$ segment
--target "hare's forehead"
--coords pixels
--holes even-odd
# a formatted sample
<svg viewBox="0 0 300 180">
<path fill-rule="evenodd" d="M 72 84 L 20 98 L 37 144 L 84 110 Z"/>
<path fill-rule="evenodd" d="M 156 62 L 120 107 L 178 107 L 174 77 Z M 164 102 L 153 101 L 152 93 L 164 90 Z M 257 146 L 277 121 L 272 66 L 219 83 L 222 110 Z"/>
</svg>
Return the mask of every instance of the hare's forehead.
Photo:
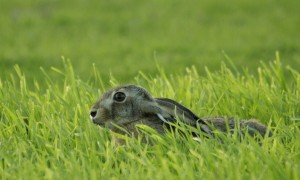
<svg viewBox="0 0 300 180">
<path fill-rule="evenodd" d="M 133 86 L 134 87 L 129 87 L 128 89 L 126 88 L 122 89 L 122 93 L 123 91 L 126 95 L 126 96 L 136 99 L 134 98 L 139 99 L 148 100 L 152 100 L 152 98 L 150 94 L 147 90 L 144 89 L 139 87 Z"/>
<path fill-rule="evenodd" d="M 131 85 L 129 86 L 122 86 L 111 90 L 110 95 L 111 96 L 112 96 L 116 93 L 119 92 L 123 92 L 126 96 L 131 97 L 140 97 L 140 96 L 144 97 L 146 94 L 146 96 L 150 96 L 148 92 L 144 89 L 143 88 Z"/>
<path fill-rule="evenodd" d="M 108 91 L 102 96 L 102 101 L 111 102 L 112 102 L 113 97 L 117 92 L 121 92 L 125 94 L 127 97 L 136 98 L 141 99 L 139 98 L 148 99 L 152 99 L 150 94 L 144 89 L 139 87 L 133 86 L 123 86 L 121 87 L 115 88 Z"/>
</svg>

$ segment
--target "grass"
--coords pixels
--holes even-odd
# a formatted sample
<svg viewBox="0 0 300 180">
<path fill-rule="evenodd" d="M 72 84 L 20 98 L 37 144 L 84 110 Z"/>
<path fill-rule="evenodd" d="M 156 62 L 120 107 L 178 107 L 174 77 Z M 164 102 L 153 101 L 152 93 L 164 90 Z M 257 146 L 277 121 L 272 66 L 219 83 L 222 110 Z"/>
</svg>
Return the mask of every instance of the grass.
<svg viewBox="0 0 300 180">
<path fill-rule="evenodd" d="M 190 1 L 169 0 L 161 1 L 157 0 L 145 2 L 134 0 L 89 1 L 75 0 L 71 3 L 66 0 L 15 0 L 1 2 L 0 13 L 0 179 L 141 179 L 299 179 L 300 149 L 299 137 L 300 103 L 299 93 L 300 85 L 300 74 L 299 11 L 300 1 L 291 0 L 279 1 L 272 0 Z M 205 139 L 201 144 L 189 138 L 183 139 L 171 133 L 161 136 L 147 128 L 141 128 L 156 143 L 152 146 L 141 144 L 139 139 L 128 139 L 125 146 L 115 146 L 111 140 L 111 133 L 92 124 L 89 119 L 89 108 L 106 89 L 122 83 L 133 83 L 147 88 L 154 96 L 171 98 L 190 108 L 200 116 L 231 115 L 241 119 L 256 118 L 271 127 L 275 135 L 269 139 L 262 140 L 262 146 L 247 136 L 240 142 L 237 137 L 224 137 L 224 144 L 212 139 Z M 69 58 L 73 61 L 61 60 L 61 55 Z M 272 61 L 277 50 L 276 61 Z"/>
<path fill-rule="evenodd" d="M 48 71 L 44 71 L 44 76 L 47 86 L 42 88 L 36 80 L 33 87 L 27 85 L 26 75 L 19 66 L 15 66 L 15 73 L 0 82 L 1 115 L 0 128 L 0 179 L 7 179 L 121 179 L 262 179 L 299 179 L 300 153 L 300 132 L 299 128 L 300 112 L 300 99 L 299 95 L 300 83 L 300 73 L 292 68 L 284 66 L 277 55 L 277 60 L 269 64 L 262 64 L 256 75 L 246 72 L 238 74 L 232 71 L 223 64 L 219 71 L 215 72 L 206 69 L 206 75 L 199 75 L 195 67 L 188 68 L 184 74 L 167 75 L 162 68 L 158 68 L 159 74 L 153 78 L 141 72 L 135 79 L 135 83 L 148 89 L 156 97 L 168 97 L 176 100 L 190 108 L 200 116 L 229 115 L 236 116 L 242 119 L 257 118 L 272 128 L 275 136 L 263 140 L 261 145 L 247 136 L 241 141 L 236 137 L 224 136 L 224 143 L 211 139 L 205 139 L 200 143 L 189 138 L 183 139 L 171 133 L 161 136 L 144 127 L 144 131 L 155 141 L 154 145 L 141 144 L 139 139 L 127 139 L 127 144 L 122 146 L 115 146 L 111 140 L 111 134 L 108 130 L 97 127 L 91 123 L 88 116 L 90 107 L 108 87 L 101 82 L 101 76 L 94 70 L 94 81 L 83 81 L 77 76 L 69 60 L 65 60 L 62 69 L 52 68 L 57 75 L 51 76 Z M 112 79 L 111 85 L 118 84 L 117 80 Z M 60 76 L 60 81 L 55 77 Z"/>
</svg>

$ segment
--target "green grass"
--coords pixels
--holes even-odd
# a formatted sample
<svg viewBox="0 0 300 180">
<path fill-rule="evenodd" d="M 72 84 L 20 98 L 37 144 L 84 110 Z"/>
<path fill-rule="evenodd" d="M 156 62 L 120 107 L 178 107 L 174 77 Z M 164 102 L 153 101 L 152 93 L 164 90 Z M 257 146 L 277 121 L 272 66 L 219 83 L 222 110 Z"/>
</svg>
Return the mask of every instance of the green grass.
<svg viewBox="0 0 300 180">
<path fill-rule="evenodd" d="M 299 13 L 300 1 L 292 0 L 258 0 L 204 1 L 157 0 L 144 2 L 135 0 L 86 1 L 78 0 L 69 1 L 65 0 L 14 0 L 0 2 L 0 175 L 0 179 L 106 179 L 110 178 L 121 179 L 255 179 L 299 179 L 300 149 L 299 137 L 300 103 L 299 91 L 300 87 L 300 51 L 299 34 L 300 24 Z M 256 118 L 271 127 L 274 132 L 274 137 L 262 141 L 262 146 L 247 136 L 240 142 L 237 137 L 224 137 L 224 144 L 212 139 L 205 139 L 201 144 L 189 138 L 184 139 L 171 133 L 161 136 L 146 128 L 142 129 L 156 142 L 153 146 L 140 143 L 138 139 L 129 139 L 125 146 L 114 146 L 111 140 L 111 133 L 92 124 L 89 119 L 89 108 L 106 89 L 123 83 L 133 83 L 147 88 L 154 96 L 171 98 L 187 106 L 200 116 L 231 115 L 241 119 Z M 71 60 L 62 60 L 61 55 Z M 273 63 L 275 52 L 279 52 L 276 57 Z"/>
<path fill-rule="evenodd" d="M 174 99 L 190 108 L 200 116 L 227 115 L 237 116 L 242 119 L 256 118 L 271 127 L 274 133 L 273 137 L 263 140 L 261 146 L 247 135 L 241 142 L 237 137 L 224 136 L 224 144 L 214 139 L 203 139 L 202 143 L 194 141 L 190 138 L 184 139 L 171 133 L 161 137 L 147 128 L 143 129 L 155 143 L 152 145 L 142 144 L 139 139 L 127 139 L 127 145 L 115 146 L 111 140 L 111 133 L 107 130 L 94 125 L 89 121 L 89 108 L 101 95 L 106 87 L 95 69 L 94 77 L 95 81 L 82 81 L 75 73 L 70 61 L 64 61 L 64 69 L 52 68 L 57 75 L 51 76 L 47 70 L 44 76 L 47 86 L 43 89 L 37 81 L 33 87 L 28 87 L 25 75 L 19 67 L 15 65 L 15 72 L 8 78 L 0 81 L 0 119 L 0 179 L 106 179 L 110 178 L 119 179 L 237 179 L 299 179 L 300 155 L 300 132 L 299 128 L 300 112 L 300 99 L 299 95 L 300 83 L 300 73 L 290 67 L 282 65 L 277 55 L 277 60 L 270 64 L 262 64 L 255 76 L 246 72 L 239 74 L 234 73 L 223 64 L 219 71 L 213 72 L 206 70 L 206 75 L 199 75 L 194 67 L 187 69 L 185 73 L 169 76 L 164 73 L 164 69 L 160 68 L 158 76 L 150 77 L 142 73 L 135 78 L 135 84 L 145 87 L 156 97 L 166 97 Z M 111 86 L 118 82 L 112 79 Z M 64 85 L 60 86 L 62 80 Z M 60 76 L 60 80 L 55 77 Z"/>
</svg>

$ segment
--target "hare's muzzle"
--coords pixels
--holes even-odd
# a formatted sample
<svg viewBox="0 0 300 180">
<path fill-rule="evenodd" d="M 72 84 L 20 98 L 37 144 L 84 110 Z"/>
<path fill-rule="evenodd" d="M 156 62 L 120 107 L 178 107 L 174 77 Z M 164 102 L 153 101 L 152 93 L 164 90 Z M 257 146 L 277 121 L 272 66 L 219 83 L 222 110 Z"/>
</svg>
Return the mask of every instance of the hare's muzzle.
<svg viewBox="0 0 300 180">
<path fill-rule="evenodd" d="M 91 110 L 90 113 L 90 117 L 93 122 L 94 119 L 97 115 L 97 110 Z"/>
</svg>

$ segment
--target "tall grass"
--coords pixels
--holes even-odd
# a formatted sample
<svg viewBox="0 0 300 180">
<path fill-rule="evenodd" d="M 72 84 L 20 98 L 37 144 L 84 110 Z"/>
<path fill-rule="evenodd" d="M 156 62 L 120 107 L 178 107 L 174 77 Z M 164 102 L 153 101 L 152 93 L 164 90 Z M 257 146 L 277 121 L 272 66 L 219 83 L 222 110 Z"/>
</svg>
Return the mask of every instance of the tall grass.
<svg viewBox="0 0 300 180">
<path fill-rule="evenodd" d="M 27 87 L 26 76 L 19 67 L 15 66 L 15 73 L 5 79 L 0 80 L 0 104 L 1 108 L 0 133 L 0 179 L 7 179 L 105 179 L 109 178 L 122 179 L 214 179 L 218 178 L 227 179 L 300 179 L 300 143 L 299 139 L 300 101 L 299 93 L 300 85 L 300 73 L 289 67 L 283 67 L 278 56 L 276 60 L 269 64 L 262 64 L 255 76 L 245 71 L 241 73 L 232 72 L 224 63 L 218 72 L 212 72 L 206 69 L 206 76 L 200 76 L 197 72 L 195 67 L 187 68 L 186 73 L 170 75 L 159 68 L 160 74 L 154 77 L 150 77 L 141 72 L 136 78 L 136 84 L 147 88 L 154 96 L 172 98 L 190 108 L 200 116 L 231 115 L 241 119 L 256 118 L 270 127 L 274 133 L 273 137 L 263 140 L 261 145 L 254 140 L 247 136 L 241 141 L 237 138 L 226 136 L 223 143 L 213 139 L 203 139 L 201 143 L 194 141 L 190 138 L 184 139 L 171 133 L 161 136 L 148 128 L 142 128 L 155 143 L 151 145 L 140 143 L 140 139 L 127 139 L 127 145 L 115 146 L 111 140 L 111 132 L 93 125 L 88 118 L 89 108 L 101 95 L 107 88 L 101 80 L 101 76 L 94 67 L 94 81 L 84 82 L 76 76 L 70 61 L 64 60 L 64 69 L 51 68 L 55 72 L 61 75 L 61 79 L 53 79 L 46 71 L 42 69 L 47 87 L 39 87 L 40 82 L 35 82 L 33 87 Z M 117 81 L 112 78 L 111 85 L 116 85 Z"/>
</svg>

